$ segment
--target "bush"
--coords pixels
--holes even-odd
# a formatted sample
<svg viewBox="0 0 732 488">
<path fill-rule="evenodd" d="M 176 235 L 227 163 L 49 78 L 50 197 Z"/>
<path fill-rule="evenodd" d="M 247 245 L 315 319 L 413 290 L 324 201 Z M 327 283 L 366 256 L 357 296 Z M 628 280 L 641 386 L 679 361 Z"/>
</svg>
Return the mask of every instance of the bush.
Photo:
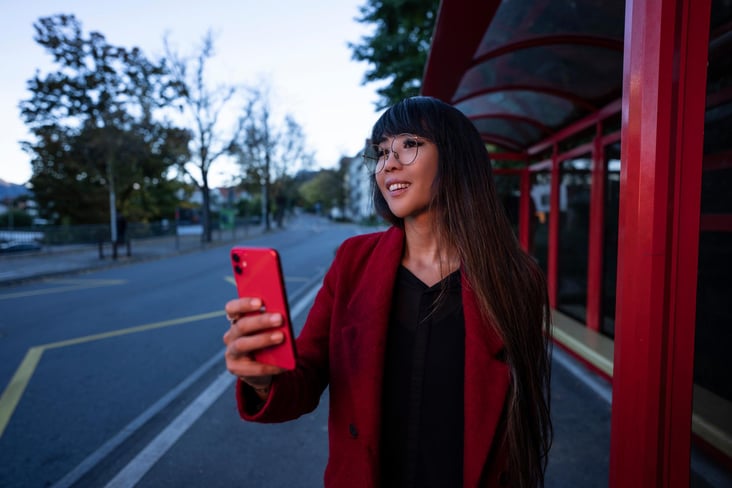
<svg viewBox="0 0 732 488">
<path fill-rule="evenodd" d="M 32 216 L 25 212 L 20 210 L 12 210 L 12 227 L 31 227 L 33 223 L 33 219 Z M 3 213 L 5 214 L 0 214 L 0 227 L 5 228 L 10 228 L 10 212 Z"/>
</svg>

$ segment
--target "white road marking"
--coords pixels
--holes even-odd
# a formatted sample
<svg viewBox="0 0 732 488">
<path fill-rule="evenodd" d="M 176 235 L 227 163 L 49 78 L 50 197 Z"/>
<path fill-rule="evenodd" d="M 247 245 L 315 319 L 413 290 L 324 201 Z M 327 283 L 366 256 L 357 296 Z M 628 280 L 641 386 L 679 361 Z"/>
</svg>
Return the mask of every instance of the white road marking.
<svg viewBox="0 0 732 488">
<path fill-rule="evenodd" d="M 221 361 L 223 353 L 219 352 L 207 361 L 192 374 L 156 402 L 90 455 L 74 469 L 54 484 L 52 488 L 64 488 L 72 486 L 123 443 L 148 421 L 171 403 L 212 367 L 217 363 Z"/>
<path fill-rule="evenodd" d="M 107 488 L 127 488 L 135 485 L 147 472 L 175 443 L 221 395 L 234 381 L 234 376 L 225 371 L 171 423 L 123 469 L 107 484 Z"/>
<path fill-rule="evenodd" d="M 106 486 L 107 488 L 130 487 L 138 483 L 142 478 L 175 443 L 228 388 L 234 381 L 234 377 L 229 372 L 224 372 L 175 419 L 112 479 Z M 291 316 L 293 320 L 298 316 L 311 304 L 320 288 L 314 286 L 303 298 L 299 300 L 291 310 Z"/>
</svg>

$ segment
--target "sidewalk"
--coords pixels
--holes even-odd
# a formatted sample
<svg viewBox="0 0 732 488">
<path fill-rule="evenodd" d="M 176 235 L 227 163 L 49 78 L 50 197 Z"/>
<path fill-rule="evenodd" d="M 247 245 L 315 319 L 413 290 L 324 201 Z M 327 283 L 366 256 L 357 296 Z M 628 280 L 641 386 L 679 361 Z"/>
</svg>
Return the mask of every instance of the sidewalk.
<svg viewBox="0 0 732 488">
<path fill-rule="evenodd" d="M 52 277 L 79 273 L 157 259 L 184 253 L 197 251 L 228 244 L 234 241 L 261 235 L 264 231 L 263 226 L 257 226 L 228 231 L 215 232 L 214 239 L 211 243 L 202 243 L 200 235 L 170 236 L 131 240 L 130 253 L 128 257 L 126 245 L 118 246 L 116 260 L 113 256 L 112 243 L 104 243 L 101 254 L 99 245 L 85 244 L 58 246 L 47 246 L 39 251 L 31 251 L 7 254 L 0 254 L 0 287 Z"/>
</svg>

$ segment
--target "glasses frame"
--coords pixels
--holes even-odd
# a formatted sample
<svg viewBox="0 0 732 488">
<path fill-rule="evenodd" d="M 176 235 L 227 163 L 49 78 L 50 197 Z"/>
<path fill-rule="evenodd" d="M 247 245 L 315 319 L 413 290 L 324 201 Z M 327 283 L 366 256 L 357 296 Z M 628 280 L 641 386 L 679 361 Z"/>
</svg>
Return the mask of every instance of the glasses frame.
<svg viewBox="0 0 732 488">
<path fill-rule="evenodd" d="M 384 169 L 391 154 L 393 154 L 396 160 L 403 166 L 408 166 L 416 162 L 419 155 L 419 148 L 427 141 L 425 138 L 409 133 L 401 133 L 391 138 L 389 148 L 385 154 L 375 158 L 369 154 L 381 154 L 385 149 L 379 144 L 371 144 L 363 151 L 362 156 L 363 162 L 369 169 L 373 168 L 373 173 L 378 174 Z M 403 137 L 414 139 L 417 143 L 414 156 L 409 162 L 402 161 L 399 156 L 399 152 L 394 150 L 394 146 L 395 142 Z"/>
</svg>

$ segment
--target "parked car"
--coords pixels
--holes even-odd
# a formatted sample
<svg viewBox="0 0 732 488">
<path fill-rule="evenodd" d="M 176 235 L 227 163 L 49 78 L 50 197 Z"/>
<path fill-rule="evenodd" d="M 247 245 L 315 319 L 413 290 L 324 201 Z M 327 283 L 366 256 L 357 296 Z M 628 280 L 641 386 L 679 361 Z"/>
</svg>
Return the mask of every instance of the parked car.
<svg viewBox="0 0 732 488">
<path fill-rule="evenodd" d="M 41 245 L 34 241 L 6 241 L 4 242 L 0 242 L 0 253 L 24 252 L 33 251 L 41 251 Z"/>
</svg>

